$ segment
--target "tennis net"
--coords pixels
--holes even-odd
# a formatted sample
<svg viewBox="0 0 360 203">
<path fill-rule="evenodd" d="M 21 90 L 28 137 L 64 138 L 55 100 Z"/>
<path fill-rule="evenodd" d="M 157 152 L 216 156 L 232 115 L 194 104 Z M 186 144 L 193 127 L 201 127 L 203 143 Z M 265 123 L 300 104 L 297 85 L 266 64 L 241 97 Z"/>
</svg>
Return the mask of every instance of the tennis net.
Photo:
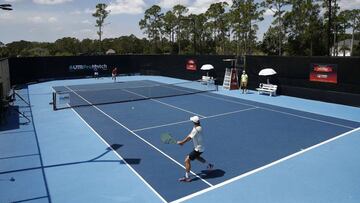
<svg viewBox="0 0 360 203">
<path fill-rule="evenodd" d="M 186 95 L 212 91 L 217 91 L 217 86 L 213 83 L 198 81 L 189 81 L 191 82 L 186 82 L 170 84 L 158 83 L 160 84 L 152 84 L 147 86 L 127 87 L 116 87 L 116 86 L 109 88 L 94 88 L 94 85 L 88 87 L 88 90 L 86 87 L 78 88 L 69 86 L 55 87 L 52 98 L 53 109 L 56 110 L 76 107 L 109 104 L 135 101 L 161 98 Z"/>
</svg>

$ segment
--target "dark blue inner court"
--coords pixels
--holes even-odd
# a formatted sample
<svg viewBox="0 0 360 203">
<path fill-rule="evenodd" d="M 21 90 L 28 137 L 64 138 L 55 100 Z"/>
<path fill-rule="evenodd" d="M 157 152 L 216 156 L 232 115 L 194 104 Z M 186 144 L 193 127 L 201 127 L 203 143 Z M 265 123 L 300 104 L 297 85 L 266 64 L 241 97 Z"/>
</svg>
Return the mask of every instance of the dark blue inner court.
<svg viewBox="0 0 360 203">
<path fill-rule="evenodd" d="M 80 91 L 94 89 L 92 85 L 82 85 L 79 86 L 54 87 L 55 91 L 68 90 L 73 91 L 70 100 L 81 100 L 89 105 L 75 108 L 74 109 L 91 128 L 111 146 L 118 146 L 115 150 L 124 160 L 132 160 L 127 163 L 166 201 L 173 201 L 196 192 L 213 186 L 251 171 L 335 137 L 359 127 L 360 123 L 261 103 L 215 94 L 210 92 L 135 101 L 92 106 L 91 104 L 112 96 L 105 91 L 94 94 L 84 93 Z M 199 176 L 194 176 L 192 183 L 179 183 L 178 178 L 184 175 L 183 161 L 185 157 L 192 149 L 192 142 L 182 147 L 175 145 L 166 145 L 161 143 L 160 135 L 165 132 L 169 132 L 178 140 L 183 139 L 190 132 L 192 125 L 188 118 L 193 115 L 199 115 L 204 131 L 204 135 L 206 150 L 203 156 L 216 165 L 213 171 L 207 171 L 205 166 L 198 162 L 192 162 L 192 171 Z M 134 83 L 124 83 L 104 84 L 104 89 L 111 87 L 127 87 L 135 85 L 152 83 L 149 81 L 142 81 Z M 101 86 L 97 83 L 96 88 Z"/>
</svg>

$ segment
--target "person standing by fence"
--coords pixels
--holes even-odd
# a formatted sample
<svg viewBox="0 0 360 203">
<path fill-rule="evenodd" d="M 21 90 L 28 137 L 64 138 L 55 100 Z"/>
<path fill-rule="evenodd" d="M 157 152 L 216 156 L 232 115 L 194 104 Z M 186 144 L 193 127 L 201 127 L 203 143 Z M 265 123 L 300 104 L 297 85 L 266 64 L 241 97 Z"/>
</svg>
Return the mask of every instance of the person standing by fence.
<svg viewBox="0 0 360 203">
<path fill-rule="evenodd" d="M 245 94 L 243 93 L 247 93 L 247 86 L 248 80 L 248 76 L 245 71 L 244 69 L 243 72 L 241 76 L 240 88 L 242 89 L 242 93 Z"/>
</svg>

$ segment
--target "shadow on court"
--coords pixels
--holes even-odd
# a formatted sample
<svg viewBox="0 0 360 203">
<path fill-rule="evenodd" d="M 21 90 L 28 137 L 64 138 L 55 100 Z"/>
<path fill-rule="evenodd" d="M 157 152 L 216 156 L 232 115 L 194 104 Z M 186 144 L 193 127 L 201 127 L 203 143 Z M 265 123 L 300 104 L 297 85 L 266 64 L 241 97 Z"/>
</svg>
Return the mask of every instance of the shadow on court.
<svg viewBox="0 0 360 203">
<path fill-rule="evenodd" d="M 196 174 L 203 179 L 211 179 L 220 177 L 224 176 L 226 172 L 220 169 L 215 169 L 211 170 L 202 170 L 201 173 Z M 196 177 L 191 180 L 193 181 L 201 180 L 198 178 Z"/>
<path fill-rule="evenodd" d="M 247 94 L 251 95 L 256 93 L 255 92 L 247 91 L 249 92 L 244 93 Z M 239 90 L 241 94 L 243 94 L 242 91 L 243 90 Z"/>
<path fill-rule="evenodd" d="M 2 112 L 0 112 L 0 131 L 5 131 L 10 130 L 19 129 L 22 124 L 21 122 L 20 124 L 20 118 L 18 113 L 16 113 L 16 109 L 17 110 L 20 108 L 16 106 L 10 106 L 7 108 Z"/>
<path fill-rule="evenodd" d="M 141 159 L 135 158 L 123 158 L 123 160 L 101 160 L 100 158 L 104 157 L 107 154 L 113 150 L 111 149 L 118 149 L 124 145 L 116 144 L 114 144 L 110 146 L 112 147 L 107 147 L 105 152 L 94 158 L 89 160 L 74 162 L 58 164 L 43 166 L 26 168 L 13 170 L 4 171 L 0 171 L 0 175 L 5 174 L 7 174 L 17 172 L 28 171 L 37 169 L 50 168 L 66 166 L 82 164 L 88 164 L 102 162 L 126 164 L 131 165 L 135 165 L 140 164 Z M 13 157 L 16 158 L 18 157 Z"/>
<path fill-rule="evenodd" d="M 112 149 L 116 151 L 117 150 L 123 146 L 124 145 L 118 144 L 111 144 L 113 145 L 109 145 L 111 146 L 107 148 L 107 150 L 111 150 Z"/>
<path fill-rule="evenodd" d="M 126 164 L 126 163 L 130 165 L 135 165 L 140 164 L 140 160 L 142 159 L 134 158 L 125 158 L 122 160 L 120 160 L 121 165 L 122 164 Z M 116 151 L 124 145 L 118 144 L 112 144 L 111 146 L 106 149 L 109 151 L 113 150 Z M 96 157 L 95 159 L 97 159 Z"/>
</svg>

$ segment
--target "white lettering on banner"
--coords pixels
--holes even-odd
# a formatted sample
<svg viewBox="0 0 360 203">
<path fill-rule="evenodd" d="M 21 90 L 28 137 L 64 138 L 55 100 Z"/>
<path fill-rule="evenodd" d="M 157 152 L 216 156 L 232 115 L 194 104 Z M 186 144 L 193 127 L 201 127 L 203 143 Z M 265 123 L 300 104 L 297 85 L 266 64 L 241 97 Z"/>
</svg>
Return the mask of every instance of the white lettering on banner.
<svg viewBox="0 0 360 203">
<path fill-rule="evenodd" d="M 328 78 L 328 75 L 321 74 L 317 74 L 316 77 L 319 78 Z"/>
<path fill-rule="evenodd" d="M 108 70 L 108 66 L 105 64 L 95 64 L 91 65 L 70 65 L 69 68 L 70 71 L 88 70 Z"/>
</svg>

